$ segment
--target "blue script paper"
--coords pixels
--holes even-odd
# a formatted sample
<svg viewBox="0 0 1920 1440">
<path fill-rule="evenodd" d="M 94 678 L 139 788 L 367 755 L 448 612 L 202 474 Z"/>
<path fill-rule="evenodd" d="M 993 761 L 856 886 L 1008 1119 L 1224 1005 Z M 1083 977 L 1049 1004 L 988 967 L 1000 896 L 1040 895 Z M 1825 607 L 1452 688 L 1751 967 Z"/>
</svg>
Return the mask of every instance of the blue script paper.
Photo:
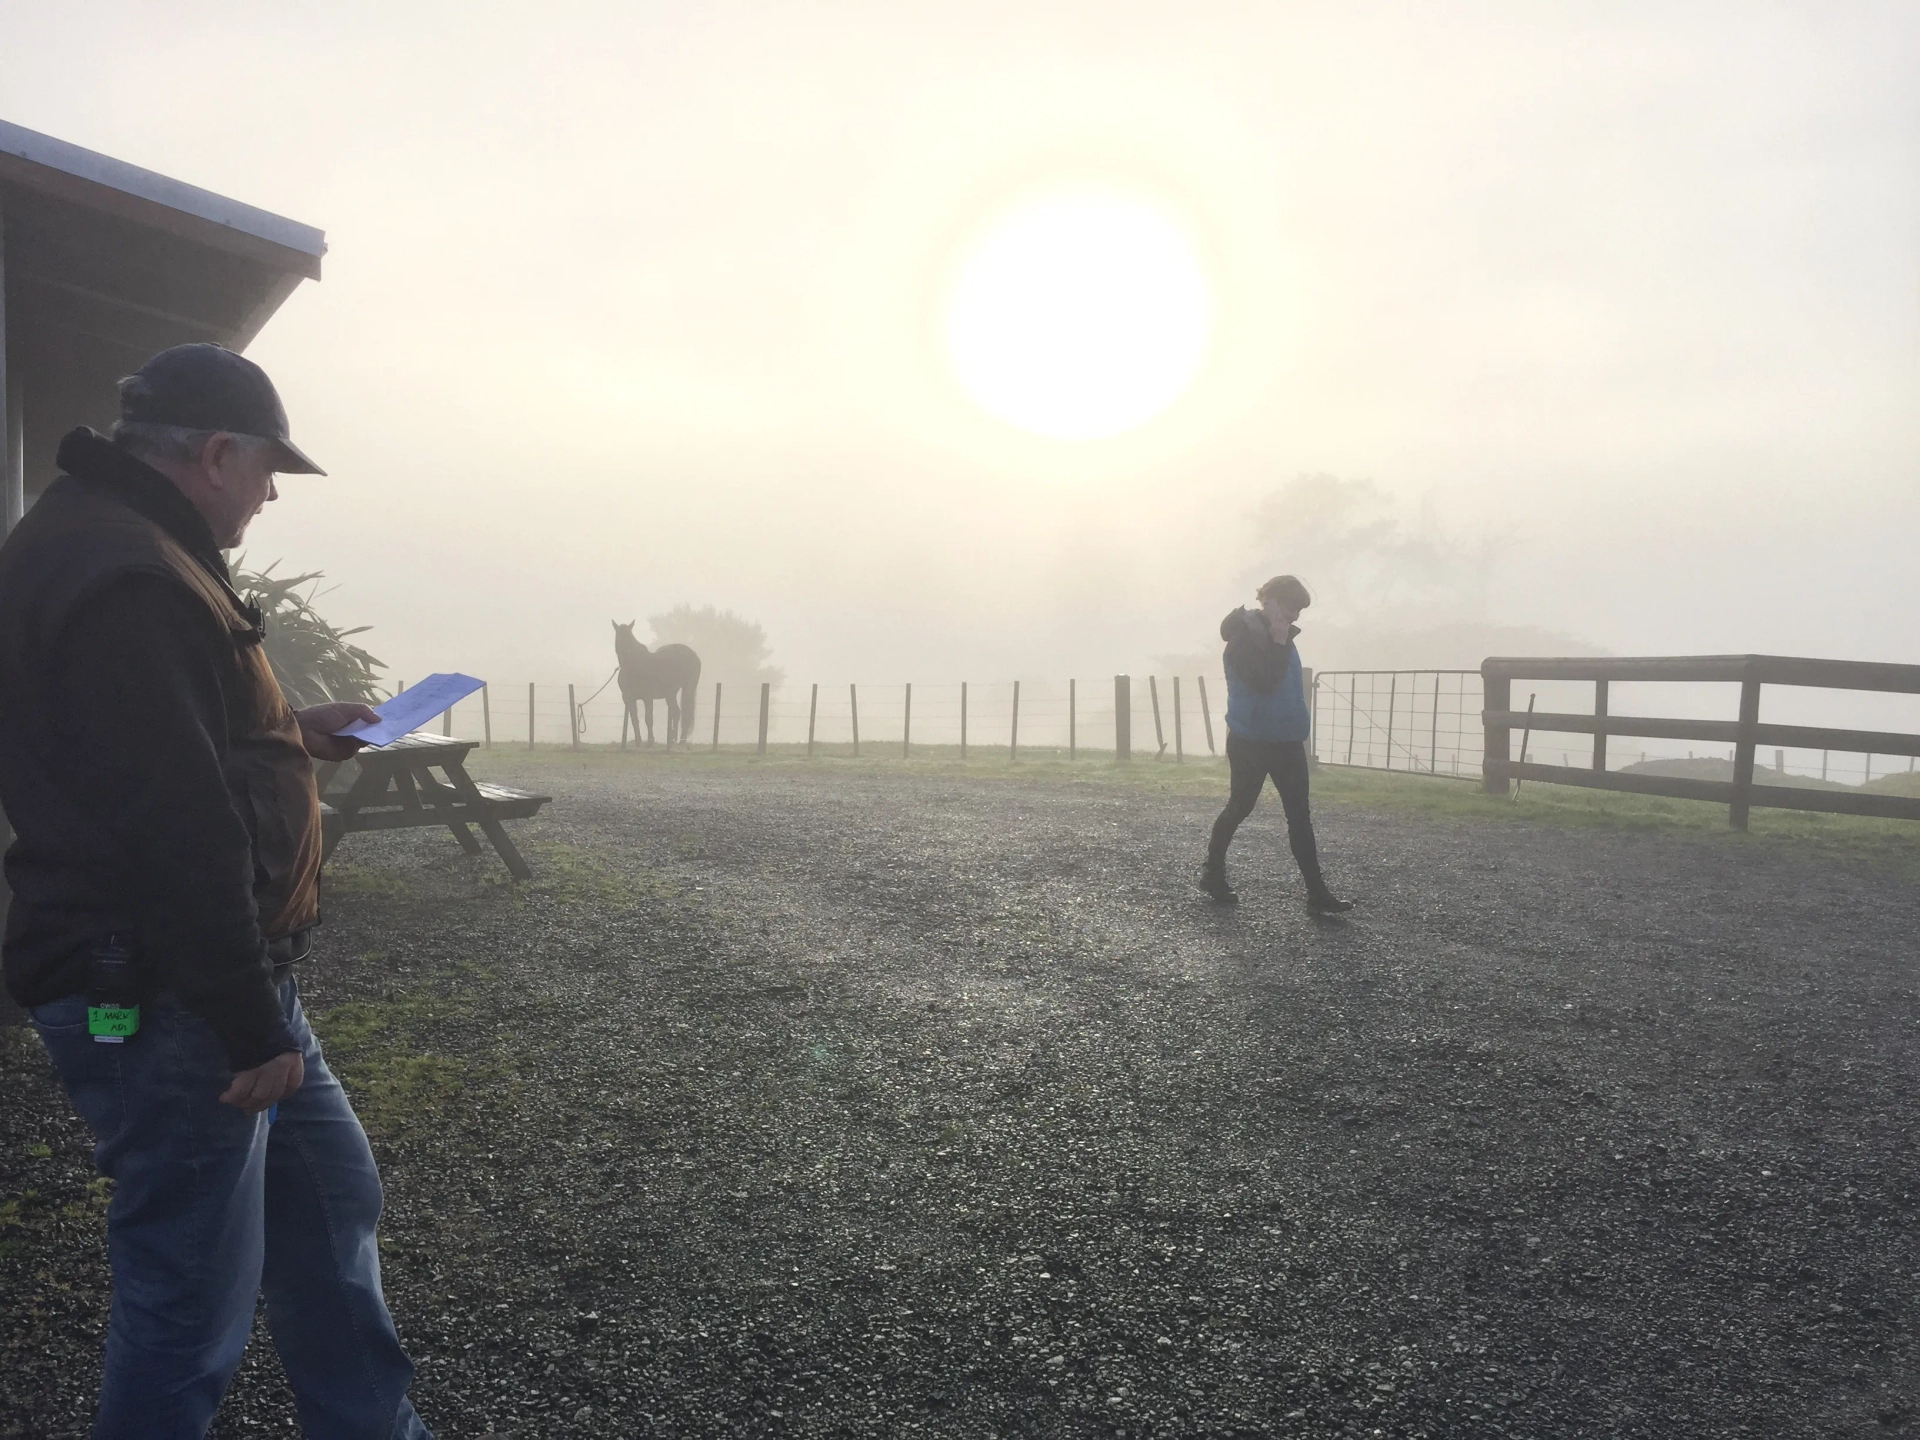
<svg viewBox="0 0 1920 1440">
<path fill-rule="evenodd" d="M 336 732 L 343 737 L 359 739 L 374 747 L 384 746 L 418 729 L 433 717 L 449 709 L 457 702 L 482 688 L 484 681 L 459 673 L 436 673 L 375 708 L 381 719 L 378 723 L 356 721 Z"/>
</svg>

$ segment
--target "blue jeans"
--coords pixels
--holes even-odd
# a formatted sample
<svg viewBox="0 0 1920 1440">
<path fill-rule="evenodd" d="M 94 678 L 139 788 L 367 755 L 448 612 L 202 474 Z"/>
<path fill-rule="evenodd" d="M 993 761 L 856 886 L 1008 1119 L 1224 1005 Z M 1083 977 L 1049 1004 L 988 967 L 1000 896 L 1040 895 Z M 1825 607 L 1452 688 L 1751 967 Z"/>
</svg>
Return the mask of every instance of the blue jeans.
<svg viewBox="0 0 1920 1440">
<path fill-rule="evenodd" d="M 95 1166 L 116 1182 L 107 1218 L 113 1292 L 95 1440 L 202 1440 L 246 1345 L 260 1295 L 308 1440 L 431 1440 L 405 1394 L 414 1370 L 401 1347 L 382 1295 L 375 1235 L 382 1199 L 376 1166 L 364 1133 L 308 1026 L 291 978 L 279 992 L 293 1033 L 303 1046 L 304 1085 L 280 1103 L 274 1123 L 217 1101 L 233 1075 L 223 1047 L 208 1024 L 164 993 L 142 1007 L 140 1032 L 122 1045 L 96 1043 L 87 1033 L 85 998 L 76 995 L 33 1008 L 31 1017 L 76 1107 L 96 1138 Z"/>
</svg>

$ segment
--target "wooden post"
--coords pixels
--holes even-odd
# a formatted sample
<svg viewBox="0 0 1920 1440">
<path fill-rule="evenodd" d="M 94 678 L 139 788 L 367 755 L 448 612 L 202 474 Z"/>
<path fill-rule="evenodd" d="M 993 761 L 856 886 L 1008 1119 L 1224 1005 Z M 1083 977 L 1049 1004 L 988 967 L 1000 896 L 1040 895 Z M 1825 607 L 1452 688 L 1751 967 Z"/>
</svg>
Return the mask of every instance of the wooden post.
<svg viewBox="0 0 1920 1440">
<path fill-rule="evenodd" d="M 859 733 L 857 699 L 857 686 L 854 682 L 849 684 L 852 737 L 853 747 L 853 756 L 857 759 L 859 752 Z"/>
<path fill-rule="evenodd" d="M 722 686 L 723 682 L 716 681 L 713 703 L 713 716 L 711 750 L 717 752 L 720 741 Z"/>
<path fill-rule="evenodd" d="M 1785 774 L 1784 753 L 1784 749 L 1776 749 L 1775 754 L 1775 772 L 1778 774 Z M 1913 769 L 1910 762 L 1910 770 Z"/>
<path fill-rule="evenodd" d="M 530 751 L 534 749 L 536 744 L 536 726 L 535 685 L 532 681 L 528 683 L 528 711 L 529 733 L 528 743 Z"/>
<path fill-rule="evenodd" d="M 1115 739 L 1116 761 L 1130 761 L 1130 676 L 1121 674 L 1114 676 L 1115 715 Z"/>
<path fill-rule="evenodd" d="M 1749 674 L 1742 682 L 1738 727 L 1734 758 L 1733 795 L 1729 817 L 1730 827 L 1741 830 L 1747 830 L 1756 748 L 1756 736 L 1759 720 L 1761 682 Z"/>
<path fill-rule="evenodd" d="M 1176 763 L 1183 763 L 1183 734 L 1181 708 L 1180 683 L 1179 677 L 1175 674 L 1172 678 L 1172 703 L 1176 758 Z"/>
<path fill-rule="evenodd" d="M 442 713 L 442 736 L 452 736 L 452 706 Z"/>
<path fill-rule="evenodd" d="M 811 691 L 807 748 L 807 755 L 810 759 L 814 752 L 818 696 L 818 682 L 812 684 Z"/>
<path fill-rule="evenodd" d="M 1211 722 L 1210 708 L 1204 675 L 1196 678 L 1208 746 L 1210 755 L 1217 755 L 1213 728 Z M 1316 708 L 1317 706 L 1317 688 L 1314 692 Z"/>
<path fill-rule="evenodd" d="M 1498 726 L 1486 717 L 1493 712 L 1511 711 L 1511 679 L 1504 674 L 1493 673 L 1483 668 L 1483 792 L 1502 796 L 1509 792 L 1509 782 L 1505 767 L 1511 760 L 1511 730 L 1503 720 Z"/>
<path fill-rule="evenodd" d="M 491 730 L 489 688 L 484 682 L 480 691 L 482 700 L 483 712 L 483 748 L 491 748 Z"/>
<path fill-rule="evenodd" d="M 770 682 L 763 682 L 761 686 L 758 731 L 757 754 L 762 756 L 766 755 L 770 713 Z"/>
<path fill-rule="evenodd" d="M 968 731 L 968 682 L 961 682 L 960 703 L 960 758 L 964 761 L 967 755 Z"/>
<path fill-rule="evenodd" d="M 907 682 L 905 686 L 905 696 L 903 714 L 903 731 L 902 754 L 904 760 L 910 757 L 911 701 L 912 689 L 911 682 Z"/>
<path fill-rule="evenodd" d="M 1595 714 L 1597 722 L 1593 743 L 1591 767 L 1595 772 L 1604 772 L 1607 768 L 1607 733 L 1603 723 L 1609 712 L 1609 682 L 1605 679 L 1595 680 Z"/>
<path fill-rule="evenodd" d="M 1156 760 L 1165 754 L 1166 743 L 1157 688 L 1157 678 L 1150 674 L 1149 681 L 1150 699 L 1155 728 L 1157 745 Z"/>
<path fill-rule="evenodd" d="M 568 724 L 571 748 L 577 750 L 579 746 L 578 712 L 575 702 L 575 688 L 571 683 L 568 687 L 568 701 L 569 709 Z"/>
<path fill-rule="evenodd" d="M 1020 682 L 1016 679 L 1013 690 L 1010 744 L 1010 761 L 1017 761 L 1018 722 L 1019 712 Z"/>
<path fill-rule="evenodd" d="M 1077 758 L 1077 681 L 1070 679 L 1069 684 L 1069 754 L 1070 762 Z"/>
</svg>

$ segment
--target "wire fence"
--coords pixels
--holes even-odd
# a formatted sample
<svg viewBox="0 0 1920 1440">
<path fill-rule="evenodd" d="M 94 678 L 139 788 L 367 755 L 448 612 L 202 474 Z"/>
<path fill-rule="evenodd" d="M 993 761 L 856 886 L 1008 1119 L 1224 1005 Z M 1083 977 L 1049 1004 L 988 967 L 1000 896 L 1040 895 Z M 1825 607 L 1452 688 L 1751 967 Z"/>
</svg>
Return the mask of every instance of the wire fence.
<svg viewBox="0 0 1920 1440">
<path fill-rule="evenodd" d="M 1014 757 L 1029 751 L 1113 756 L 1124 738 L 1133 757 L 1185 762 L 1217 756 L 1226 738 L 1218 685 L 1199 677 L 1147 676 L 1093 681 L 1037 679 L 931 683 L 808 683 L 765 686 L 712 681 L 701 686 L 679 742 L 701 749 L 803 748 L 816 755 L 902 755 L 927 746 Z M 479 740 L 491 746 L 617 746 L 647 743 L 647 705 L 639 704 L 639 736 L 630 733 L 617 684 L 493 683 L 454 707 L 428 728 Z M 652 705 L 652 742 L 666 744 L 671 713 L 664 700 Z"/>
<path fill-rule="evenodd" d="M 1474 779 L 1482 776 L 1484 698 L 1479 670 L 1320 671 L 1312 679 L 1313 752 L 1319 763 Z M 1756 757 L 1760 777 L 1852 786 L 1901 785 L 1894 777 L 1920 772 L 1916 757 L 1811 749 L 1769 748 Z M 1733 765 L 1734 745 L 1662 742 L 1612 737 L 1605 752 L 1606 769 L 1624 770 L 1663 763 L 1682 772 L 1681 761 Z M 1589 765 L 1593 752 L 1591 736 L 1522 727 L 1513 736 L 1513 755 L 1541 763 L 1577 766 Z M 1543 681 L 1512 700 L 1517 711 L 1537 704 L 1541 712 L 1592 713 L 1594 696 L 1591 684 Z M 1721 687 L 1727 694 L 1701 685 L 1690 698 L 1696 709 L 1731 720 L 1738 687 Z M 1638 712 L 1655 714 L 1664 707 L 1652 696 L 1638 696 Z"/>
<path fill-rule="evenodd" d="M 1217 758 L 1225 747 L 1224 700 L 1219 677 L 1135 676 L 1084 680 L 784 684 L 766 687 L 765 745 L 823 756 L 899 756 L 927 746 L 1015 758 L 1025 752 L 1113 757 L 1125 737 L 1130 757 L 1182 763 Z M 1469 779 L 1482 775 L 1481 675 L 1477 670 L 1320 671 L 1311 677 L 1312 755 L 1321 764 Z M 617 683 L 493 683 L 446 714 L 434 728 L 491 745 L 617 747 L 623 742 L 623 707 Z M 720 682 L 701 686 L 683 743 L 706 750 L 759 749 L 761 742 L 761 686 Z M 1762 772 L 1853 787 L 1915 773 L 1915 757 L 1776 748 L 1758 757 Z M 1681 759 L 1733 762 L 1731 745 L 1632 742 L 1615 738 L 1606 757 L 1610 770 Z M 1514 739 L 1537 762 L 1579 765 L 1592 753 L 1590 737 L 1525 730 Z M 1537 688 L 1541 710 L 1577 711 L 1591 706 L 1545 681 Z M 659 700 L 653 706 L 655 744 L 667 741 L 668 706 Z M 641 706 L 641 735 L 624 737 L 628 745 L 645 744 L 645 705 Z"/>
<path fill-rule="evenodd" d="M 1483 705 L 1479 671 L 1457 670 L 1317 672 L 1312 684 L 1313 754 L 1320 763 L 1475 778 L 1481 773 L 1483 735 L 1480 716 Z"/>
</svg>

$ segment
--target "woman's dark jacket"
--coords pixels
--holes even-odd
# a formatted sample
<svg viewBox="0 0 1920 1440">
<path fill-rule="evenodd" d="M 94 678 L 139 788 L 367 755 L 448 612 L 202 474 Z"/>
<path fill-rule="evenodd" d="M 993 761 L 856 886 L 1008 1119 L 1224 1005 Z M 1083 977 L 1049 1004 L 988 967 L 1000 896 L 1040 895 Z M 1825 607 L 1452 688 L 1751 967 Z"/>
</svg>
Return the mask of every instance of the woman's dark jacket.
<svg viewBox="0 0 1920 1440">
<path fill-rule="evenodd" d="M 1293 639 L 1300 631 L 1292 626 L 1285 641 L 1274 640 L 1261 613 L 1237 608 L 1224 618 L 1219 631 L 1226 644 L 1224 663 L 1228 689 L 1227 726 L 1230 733 L 1250 740 L 1301 742 L 1311 738 L 1311 717 L 1304 691 L 1302 665 Z"/>
</svg>

